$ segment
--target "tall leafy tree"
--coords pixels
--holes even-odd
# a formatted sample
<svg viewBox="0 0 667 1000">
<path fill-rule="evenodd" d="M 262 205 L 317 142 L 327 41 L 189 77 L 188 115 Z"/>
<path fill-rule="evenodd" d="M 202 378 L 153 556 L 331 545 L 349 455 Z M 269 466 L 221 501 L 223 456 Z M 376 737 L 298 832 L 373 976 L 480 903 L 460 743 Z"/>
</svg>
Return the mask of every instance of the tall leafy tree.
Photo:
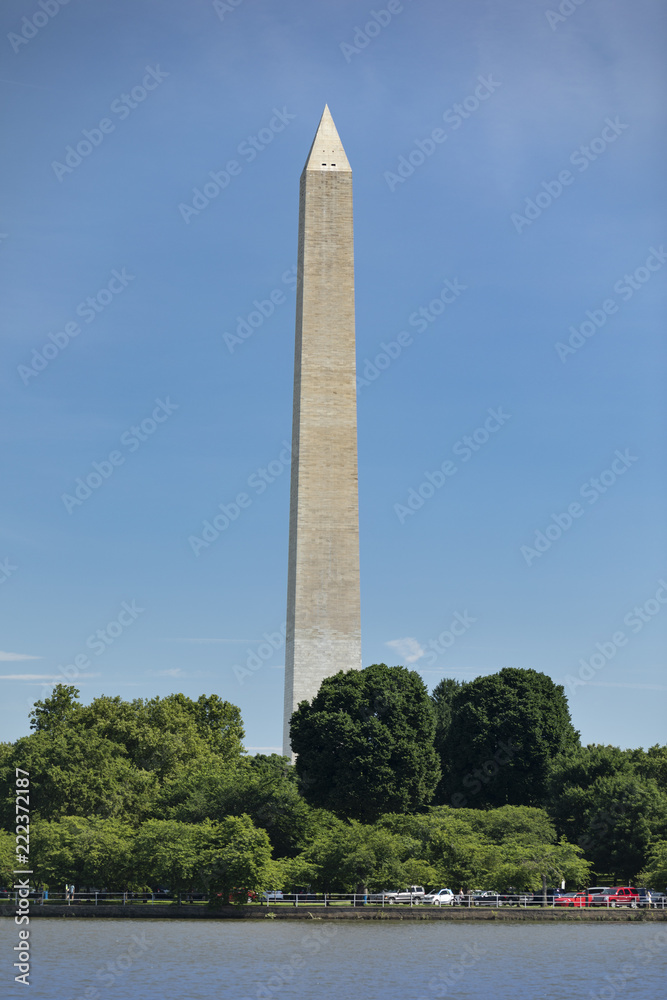
<svg viewBox="0 0 667 1000">
<path fill-rule="evenodd" d="M 452 704 L 455 697 L 464 685 L 464 682 L 460 682 L 452 678 L 443 678 L 433 690 L 431 696 L 435 717 L 435 727 L 434 746 L 441 762 L 447 758 L 447 739 L 452 719 Z M 442 783 L 447 781 L 447 773 L 445 769 L 435 795 L 436 801 L 443 801 L 446 794 L 446 789 Z"/>
<path fill-rule="evenodd" d="M 11 827 L 15 810 L 14 794 L 12 789 L 14 769 L 20 767 L 29 771 L 31 784 L 31 811 L 33 816 L 48 820 L 57 820 L 68 815 L 141 820 L 152 813 L 158 789 L 157 776 L 135 767 L 122 746 L 93 732 L 87 732 L 74 726 L 58 726 L 53 729 L 38 728 L 32 735 L 19 739 L 3 762 L 1 783 L 8 790 L 0 803 L 0 821 L 5 829 Z"/>
<path fill-rule="evenodd" d="M 73 722 L 81 707 L 78 701 L 80 692 L 77 688 L 71 685 L 56 684 L 51 695 L 43 700 L 38 700 L 30 713 L 31 728 L 37 731 L 54 732 Z"/>
<path fill-rule="evenodd" d="M 419 843 L 418 855 L 426 859 L 436 872 L 438 883 L 454 889 L 491 888 L 502 892 L 512 886 L 517 889 L 539 888 L 541 876 L 528 862 L 533 858 L 549 852 L 558 839 L 555 828 L 544 810 L 529 807 L 511 806 L 487 810 L 435 806 L 423 814 L 410 816 L 386 815 L 378 823 L 394 833 L 410 837 Z M 582 853 L 573 845 L 569 845 L 563 857 Z M 567 877 L 575 876 L 580 869 L 568 867 Z"/>
<path fill-rule="evenodd" d="M 78 816 L 68 816 L 57 822 L 37 822 L 31 842 L 34 846 L 31 856 L 35 879 L 53 891 L 62 891 L 65 883 L 101 889 L 125 890 L 132 887 L 134 827 L 117 819 L 86 818 Z"/>
<path fill-rule="evenodd" d="M 188 777 L 186 788 L 188 793 L 170 810 L 175 818 L 191 822 L 199 821 L 207 817 L 220 820 L 229 815 L 249 814 L 256 826 L 267 830 L 276 857 L 294 857 L 306 844 L 313 832 L 315 822 L 312 809 L 299 794 L 295 770 L 286 757 L 275 755 L 258 755 L 244 759 L 233 772 L 217 772 L 205 771 Z"/>
<path fill-rule="evenodd" d="M 14 871 L 16 867 L 16 835 L 0 829 L 0 887 L 10 887 L 14 882 Z"/>
<path fill-rule="evenodd" d="M 360 884 L 374 891 L 392 888 L 402 888 L 410 884 L 431 884 L 437 876 L 431 865 L 419 855 L 420 843 L 407 835 L 394 833 L 380 825 L 366 825 L 354 820 L 347 822 L 334 822 L 323 828 L 297 860 L 308 874 L 308 883 L 320 891 L 347 893 L 356 891 Z"/>
<path fill-rule="evenodd" d="M 660 789 L 655 779 L 641 777 L 626 771 L 598 777 L 585 787 L 567 784 L 551 805 L 558 827 L 569 839 L 577 842 L 600 874 L 612 875 L 624 882 L 632 880 L 645 861 L 652 844 L 658 839 L 667 837 L 667 794 Z"/>
<path fill-rule="evenodd" d="M 652 889 L 664 891 L 667 884 L 667 840 L 663 839 L 654 841 L 649 850 L 645 866 L 637 875 L 637 885 L 646 886 Z"/>
<path fill-rule="evenodd" d="M 175 892 L 205 892 L 213 902 L 227 903 L 233 890 L 242 888 L 257 891 L 282 887 L 283 874 L 280 864 L 272 859 L 271 843 L 265 831 L 256 828 L 247 815 L 226 818 L 219 823 L 207 819 L 198 824 L 188 824 L 173 820 L 149 820 L 138 829 L 135 844 L 137 878 L 171 888 Z"/>
<path fill-rule="evenodd" d="M 451 720 L 447 734 L 440 747 L 443 778 L 438 791 L 438 801 L 461 807 L 487 808 L 505 805 L 541 805 L 545 798 L 547 780 L 556 759 L 578 746 L 578 734 L 572 725 L 563 687 L 555 684 L 547 675 L 533 670 L 506 668 L 496 674 L 480 677 L 462 686 L 453 696 L 451 702 Z"/>
<path fill-rule="evenodd" d="M 324 680 L 312 703 L 301 702 L 291 720 L 291 742 L 297 755 L 296 768 L 303 795 L 312 805 L 330 810 L 341 816 L 355 818 L 368 822 L 389 811 L 405 812 L 421 808 L 430 801 L 439 777 L 438 759 L 433 744 L 435 725 L 433 709 L 424 684 L 418 674 L 405 668 L 377 664 L 360 671 L 341 672 Z"/>
</svg>

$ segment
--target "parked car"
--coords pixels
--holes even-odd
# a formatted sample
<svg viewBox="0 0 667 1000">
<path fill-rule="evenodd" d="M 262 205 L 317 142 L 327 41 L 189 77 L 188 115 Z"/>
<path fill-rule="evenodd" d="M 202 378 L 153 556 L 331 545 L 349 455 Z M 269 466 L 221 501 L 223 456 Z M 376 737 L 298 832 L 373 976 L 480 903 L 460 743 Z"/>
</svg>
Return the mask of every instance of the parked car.
<svg viewBox="0 0 667 1000">
<path fill-rule="evenodd" d="M 569 892 L 564 895 L 554 898 L 554 906 L 581 907 L 585 907 L 591 905 L 592 897 L 588 892 L 581 891 L 579 892 Z"/>
<path fill-rule="evenodd" d="M 566 894 L 563 889 L 557 888 L 547 888 L 546 893 L 546 901 L 549 906 L 554 905 L 556 900 Z M 544 898 L 544 894 L 542 890 L 532 893 L 532 898 L 527 901 L 528 905 L 543 905 Z"/>
<path fill-rule="evenodd" d="M 637 908 L 639 904 L 639 896 L 636 889 L 629 887 L 614 887 L 607 889 L 604 893 L 594 895 L 592 901 L 594 905 L 603 905 L 613 908 L 621 906 L 627 906 L 633 908 Z"/>
<path fill-rule="evenodd" d="M 384 894 L 385 898 L 385 902 L 390 904 L 399 903 L 411 904 L 420 902 L 426 894 L 423 886 L 414 885 L 408 887 L 406 891 L 389 892 Z"/>
<path fill-rule="evenodd" d="M 279 891 L 266 891 L 262 893 L 262 898 L 268 901 L 279 901 L 283 900 L 284 896 L 282 891 L 278 890 Z"/>
<path fill-rule="evenodd" d="M 232 890 L 229 894 L 228 900 L 230 903 L 251 902 L 257 898 L 257 892 L 241 887 Z"/>
<path fill-rule="evenodd" d="M 478 894 L 473 894 L 472 903 L 475 906 L 501 906 L 506 900 L 506 895 L 493 891 L 484 891 Z"/>
<path fill-rule="evenodd" d="M 448 888 L 443 888 L 427 894 L 418 901 L 423 904 L 434 905 L 438 906 L 445 905 L 452 905 L 456 897 L 454 893 Z"/>
</svg>

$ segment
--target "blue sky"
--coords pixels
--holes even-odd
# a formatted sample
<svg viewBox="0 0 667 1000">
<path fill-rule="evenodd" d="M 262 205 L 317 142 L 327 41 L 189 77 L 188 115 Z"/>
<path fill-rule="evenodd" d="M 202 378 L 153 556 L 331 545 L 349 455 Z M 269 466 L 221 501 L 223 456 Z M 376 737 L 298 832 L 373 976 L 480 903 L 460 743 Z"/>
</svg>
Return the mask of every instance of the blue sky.
<svg viewBox="0 0 667 1000">
<path fill-rule="evenodd" d="M 664 280 L 667 268 L 664 186 L 665 11 L 653 0 L 557 3 L 504 0 L 355 2 L 159 0 L 6 1 L 0 14 L 5 147 L 0 246 L 3 262 L 3 476 L 0 560 L 2 739 L 27 733 L 29 706 L 66 675 L 88 701 L 103 693 L 128 698 L 216 692 L 242 708 L 249 750 L 280 748 L 286 588 L 293 356 L 298 180 L 324 105 L 328 102 L 354 172 L 363 663 L 406 663 L 432 687 L 444 676 L 468 679 L 510 666 L 542 670 L 564 685 L 583 741 L 636 746 L 664 742 L 666 633 Z M 229 525 L 204 546 L 195 542 L 224 505 Z M 244 509 L 229 507 L 243 491 L 252 501 Z"/>
</svg>

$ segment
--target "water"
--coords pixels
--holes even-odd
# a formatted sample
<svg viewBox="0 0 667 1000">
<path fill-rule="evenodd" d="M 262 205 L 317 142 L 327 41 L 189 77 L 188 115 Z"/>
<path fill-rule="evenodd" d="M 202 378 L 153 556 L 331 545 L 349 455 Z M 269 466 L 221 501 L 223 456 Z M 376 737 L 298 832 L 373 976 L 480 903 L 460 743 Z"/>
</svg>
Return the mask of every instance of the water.
<svg viewBox="0 0 667 1000">
<path fill-rule="evenodd" d="M 667 966 L 667 924 L 523 924 L 441 921 L 413 923 L 328 922 L 134 920 L 34 919 L 29 926 L 32 957 L 30 998 L 38 1000 L 206 1000 L 210 998 L 302 1000 L 317 998 L 380 1000 L 434 1000 L 439 997 L 503 1000 L 576 1000 L 580 998 L 657 1000 L 664 997 Z M 13 982 L 11 948 L 18 940 L 14 922 L 1 920 L 0 997 L 19 997 L 22 986 Z M 618 976 L 615 982 L 604 979 L 606 975 Z"/>
</svg>

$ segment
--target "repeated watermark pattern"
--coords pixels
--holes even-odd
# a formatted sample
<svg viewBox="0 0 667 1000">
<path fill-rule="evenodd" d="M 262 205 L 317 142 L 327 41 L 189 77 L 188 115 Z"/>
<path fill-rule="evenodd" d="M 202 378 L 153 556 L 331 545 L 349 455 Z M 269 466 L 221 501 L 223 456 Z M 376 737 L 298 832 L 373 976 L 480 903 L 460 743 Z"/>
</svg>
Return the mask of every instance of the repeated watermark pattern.
<svg viewBox="0 0 667 1000">
<path fill-rule="evenodd" d="M 338 934 L 338 928 L 333 924 L 327 924 L 316 930 L 308 932 L 302 936 L 299 943 L 302 950 L 293 952 L 285 964 L 274 968 L 272 975 L 261 981 L 256 981 L 254 985 L 253 996 L 246 995 L 239 1000 L 270 1000 L 278 992 L 286 987 L 292 986 L 296 975 L 303 972 L 309 965 L 308 958 L 319 953 L 323 946 L 329 943 Z"/>
<path fill-rule="evenodd" d="M 19 568 L 11 562 L 9 557 L 6 557 L 0 561 L 0 585 L 5 583 Z"/>
<path fill-rule="evenodd" d="M 253 309 L 245 316 L 240 315 L 236 317 L 237 325 L 234 333 L 225 332 L 222 336 L 230 354 L 234 353 L 235 348 L 241 345 L 252 336 L 255 331 L 264 325 L 265 321 L 273 315 L 277 307 L 287 302 L 287 297 L 281 288 L 273 288 L 266 298 L 253 300 Z M 296 290 L 297 278 L 297 265 L 293 265 L 291 269 L 284 271 L 281 277 L 282 283 L 292 290 Z"/>
<path fill-rule="evenodd" d="M 235 159 L 227 161 L 224 168 L 217 171 L 209 171 L 208 178 L 200 187 L 193 188 L 191 204 L 181 202 L 178 206 L 178 210 L 184 222 L 189 225 L 192 218 L 198 216 L 224 190 L 228 188 L 234 177 L 238 177 L 242 172 L 244 165 Z M 249 136 L 238 145 L 236 152 L 248 164 L 252 163 L 262 151 L 270 145 L 277 134 L 281 133 L 297 116 L 288 112 L 284 105 L 281 109 L 274 107 L 272 116 L 267 125 L 259 130 L 256 135 Z"/>
<path fill-rule="evenodd" d="M 599 309 L 586 310 L 586 319 L 578 326 L 571 325 L 569 329 L 570 335 L 566 343 L 559 341 L 554 346 L 560 360 L 565 363 L 570 355 L 576 354 L 606 323 L 609 317 L 619 311 L 619 304 L 611 297 L 604 300 Z M 666 249 L 662 245 L 658 248 L 650 247 L 649 254 L 644 263 L 638 267 L 631 273 L 626 273 L 614 283 L 613 290 L 624 303 L 629 301 L 650 279 L 655 272 L 661 269 L 667 259 Z"/>
<path fill-rule="evenodd" d="M 457 957 L 454 963 L 450 964 L 445 970 L 430 978 L 428 988 L 430 994 L 440 997 L 446 997 L 452 989 L 452 996 L 460 995 L 461 980 L 470 975 L 470 970 L 480 962 L 488 953 L 488 949 L 482 947 L 480 942 L 473 944 L 467 944 Z M 429 1000 L 422 996 L 418 1000 Z"/>
<path fill-rule="evenodd" d="M 468 796 L 475 796 L 481 791 L 483 787 L 493 780 L 504 766 L 511 762 L 520 747 L 509 740 L 497 742 L 498 748 L 492 757 L 481 763 L 479 767 L 465 775 L 461 783 L 468 793 Z M 454 793 L 451 798 L 451 804 L 456 808 L 464 808 L 470 799 L 461 793 Z"/>
<path fill-rule="evenodd" d="M 56 160 L 52 161 L 51 166 L 58 181 L 62 182 L 65 176 L 71 173 L 104 142 L 106 137 L 115 131 L 117 122 L 106 116 L 98 121 L 97 127 L 81 129 L 83 138 L 76 141 L 76 145 L 67 145 L 62 162 Z M 145 74 L 140 83 L 134 86 L 129 93 L 121 93 L 110 105 L 110 112 L 120 121 L 124 120 L 169 76 L 168 72 L 163 71 L 157 66 L 145 66 Z"/>
<path fill-rule="evenodd" d="M 83 476 L 77 477 L 72 493 L 61 493 L 61 499 L 67 511 L 70 515 L 88 499 L 115 473 L 116 469 L 125 463 L 127 457 L 120 449 L 113 449 L 104 460 L 92 462 L 92 470 Z M 156 431 L 179 407 L 167 396 L 165 400 L 155 399 L 156 405 L 148 416 L 141 420 L 139 424 L 130 426 L 120 437 L 120 445 L 130 454 L 136 452 Z"/>
<path fill-rule="evenodd" d="M 425 654 L 429 658 L 425 665 L 430 666 L 435 663 L 439 656 L 444 654 L 456 643 L 457 639 L 464 635 L 477 620 L 466 611 L 462 613 L 456 611 L 449 626 L 440 633 L 437 638 L 429 641 L 426 645 L 429 652 Z"/>
<path fill-rule="evenodd" d="M 575 694 L 577 688 L 585 685 L 616 656 L 617 651 L 627 645 L 629 636 L 623 630 L 616 630 L 609 639 L 595 643 L 596 652 L 587 659 L 583 658 L 579 660 L 579 669 L 576 677 L 568 674 L 565 680 L 570 697 Z M 624 616 L 623 623 L 630 631 L 631 635 L 637 635 L 667 604 L 667 581 L 662 577 L 658 582 L 658 588 L 653 596 L 640 605 L 636 606 Z"/>
<path fill-rule="evenodd" d="M 584 516 L 586 509 L 579 501 L 572 501 L 562 513 L 552 514 L 544 530 L 536 529 L 532 545 L 522 545 L 519 550 L 529 568 L 536 559 L 540 558 L 573 526 L 574 522 Z M 579 495 L 588 502 L 589 506 L 594 505 L 638 460 L 638 456 L 632 455 L 628 447 L 622 452 L 617 449 L 609 468 L 605 469 L 598 476 L 589 478 L 579 489 Z"/>
<path fill-rule="evenodd" d="M 41 29 L 45 27 L 60 11 L 61 7 L 69 4 L 71 0 L 38 0 L 38 8 L 29 16 L 24 16 L 21 21 L 21 25 L 17 32 L 9 32 L 7 36 L 10 45 L 16 54 L 35 37 Z"/>
<path fill-rule="evenodd" d="M 85 638 L 84 645 L 95 657 L 100 657 L 111 647 L 124 632 L 134 624 L 141 614 L 145 613 L 145 608 L 137 606 L 135 599 L 122 602 L 117 615 L 102 628 L 97 629 Z M 70 662 L 64 665 L 59 664 L 57 668 L 61 673 L 48 683 L 43 685 L 41 697 L 45 698 L 52 689 L 53 685 L 60 683 L 72 683 L 92 666 L 92 661 L 88 652 L 79 652 L 72 657 Z M 29 703 L 32 707 L 33 702 L 29 698 Z"/>
<path fill-rule="evenodd" d="M 238 682 L 242 686 L 247 678 L 253 676 L 276 651 L 284 646 L 286 635 L 286 623 L 283 623 L 278 631 L 262 634 L 263 641 L 257 645 L 256 649 L 248 648 L 245 665 L 233 664 L 232 670 Z"/>
<path fill-rule="evenodd" d="M 357 395 L 365 387 L 378 379 L 383 371 L 390 367 L 403 351 L 414 343 L 414 334 L 403 329 L 396 336 L 395 340 L 380 343 L 380 352 L 371 359 L 366 357 L 359 367 L 362 373 L 356 377 Z M 408 318 L 408 325 L 419 333 L 425 332 L 429 327 L 469 286 L 463 285 L 457 277 L 451 279 L 446 279 L 438 295 L 427 304 L 412 312 Z"/>
<path fill-rule="evenodd" d="M 188 541 L 195 556 L 199 556 L 202 549 L 208 549 L 229 527 L 231 523 L 237 521 L 243 511 L 248 509 L 254 501 L 249 493 L 242 491 L 237 493 L 232 501 L 218 504 L 218 513 L 203 522 L 200 536 L 190 534 Z M 247 486 L 254 491 L 255 496 L 260 496 L 282 475 L 285 470 L 290 468 L 291 456 L 291 445 L 283 440 L 283 447 L 278 456 L 263 467 L 257 469 L 247 478 Z"/>
<path fill-rule="evenodd" d="M 72 320 L 65 323 L 62 329 L 55 332 L 49 332 L 47 341 L 40 349 L 32 348 L 32 360 L 27 364 L 18 365 L 17 371 L 24 385 L 28 385 L 30 380 L 47 368 L 50 363 L 69 346 L 70 342 L 82 332 L 82 325 Z M 75 309 L 75 315 L 88 324 L 92 323 L 113 301 L 115 297 L 122 293 L 131 281 L 135 280 L 135 275 L 128 273 L 126 267 L 111 270 L 111 276 L 107 284 L 93 295 L 87 297 L 79 303 Z"/>
<path fill-rule="evenodd" d="M 578 8 L 584 4 L 587 0 L 562 0 L 557 10 L 548 9 L 544 14 L 552 30 L 555 31 L 558 25 L 564 22 L 575 13 Z"/>
<path fill-rule="evenodd" d="M 339 47 L 348 65 L 354 56 L 365 51 L 373 39 L 377 37 L 392 21 L 396 16 L 405 10 L 400 0 L 387 0 L 386 9 L 382 8 L 378 11 L 372 9 L 369 13 L 369 20 L 363 27 L 355 26 L 352 42 L 341 42 Z"/>
<path fill-rule="evenodd" d="M 525 228 L 532 225 L 563 193 L 565 189 L 574 183 L 576 176 L 568 169 L 563 169 L 557 174 L 557 179 L 542 181 L 540 189 L 534 196 L 525 199 L 523 214 L 515 212 L 510 215 L 510 219 L 517 233 L 521 234 Z M 608 149 L 629 126 L 621 122 L 617 115 L 614 119 L 606 118 L 605 125 L 600 134 L 589 141 L 588 145 L 581 145 L 570 154 L 569 161 L 581 174 Z"/>
<path fill-rule="evenodd" d="M 425 163 L 448 138 L 448 132 L 440 127 L 435 127 L 425 139 L 416 139 L 412 148 L 408 154 L 399 156 L 396 171 L 385 171 L 383 176 L 391 192 L 413 175 L 417 169 Z M 480 75 L 473 93 L 469 94 L 460 102 L 453 105 L 443 113 L 442 118 L 452 131 L 458 130 L 465 120 L 469 119 L 480 107 L 501 85 L 501 81 L 495 81 L 491 74 L 485 77 Z"/>
<path fill-rule="evenodd" d="M 637 964 L 629 962 L 621 965 L 616 971 L 604 974 L 602 978 L 606 984 L 603 988 L 589 991 L 589 996 L 594 1000 L 614 1000 L 614 998 L 627 990 L 627 986 L 631 983 L 635 986 L 639 983 L 645 982 L 645 974 Z M 648 943 L 633 951 L 633 958 L 643 965 L 660 955 L 662 956 L 667 945 L 667 931 L 659 931 L 650 939 Z"/>
<path fill-rule="evenodd" d="M 142 929 L 141 933 L 134 932 L 127 947 L 114 960 L 106 960 L 104 965 L 96 970 L 96 979 L 100 986 L 107 987 L 113 986 L 128 972 L 132 970 L 138 958 L 143 957 L 150 947 L 146 937 L 146 930 Z M 83 994 L 73 1000 L 99 1000 L 103 995 L 99 988 L 87 987 Z"/>
<path fill-rule="evenodd" d="M 433 472 L 425 472 L 425 478 L 416 488 L 410 487 L 405 504 L 395 503 L 393 509 L 400 523 L 404 524 L 407 518 L 413 515 L 446 484 L 446 482 L 460 470 L 451 458 L 446 458 Z M 488 408 L 488 415 L 482 424 L 456 442 L 452 447 L 451 453 L 461 459 L 461 464 L 466 463 L 512 418 L 501 406 L 495 409 Z"/>
<path fill-rule="evenodd" d="M 243 0 L 212 0 L 212 5 L 220 21 L 224 21 L 225 15 L 231 13 L 245 1 Z"/>
</svg>

